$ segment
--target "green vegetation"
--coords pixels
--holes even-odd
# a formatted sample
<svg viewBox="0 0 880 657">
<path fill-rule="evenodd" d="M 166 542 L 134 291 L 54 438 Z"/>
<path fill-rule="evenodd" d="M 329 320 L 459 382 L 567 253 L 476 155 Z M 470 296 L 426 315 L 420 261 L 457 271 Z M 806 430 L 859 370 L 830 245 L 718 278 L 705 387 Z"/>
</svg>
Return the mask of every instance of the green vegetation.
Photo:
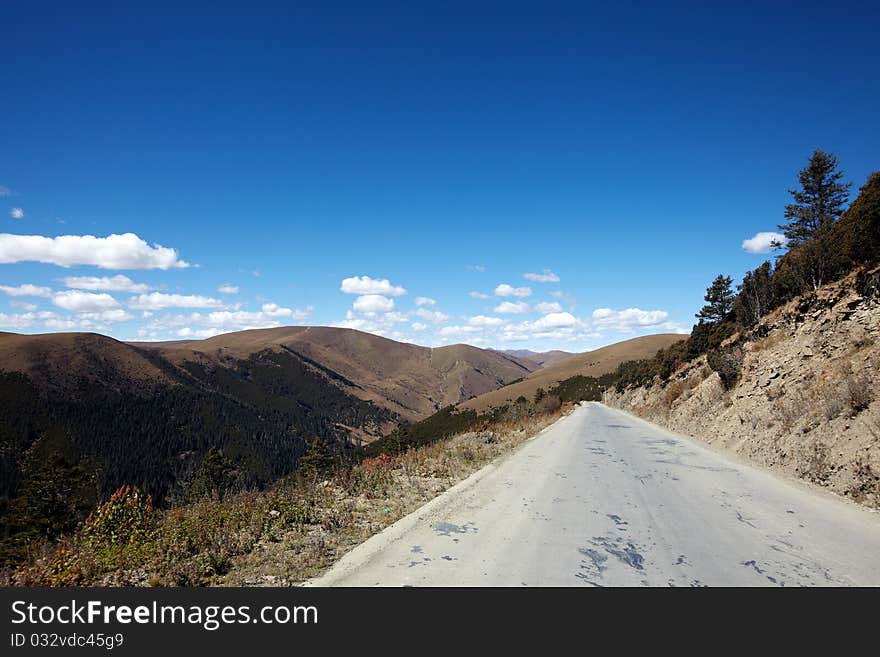
<svg viewBox="0 0 880 657">
<path fill-rule="evenodd" d="M 398 454 L 410 448 L 428 444 L 455 434 L 464 432 L 481 423 L 485 423 L 486 417 L 481 417 L 473 410 L 458 411 L 453 404 L 443 408 L 424 420 L 408 425 L 402 425 L 387 436 L 370 444 L 362 449 L 362 454 L 366 456 L 374 456 L 381 453 Z"/>
<path fill-rule="evenodd" d="M 848 198 L 850 183 L 842 184 L 843 172 L 838 171 L 838 158 L 817 148 L 813 153 L 807 166 L 798 173 L 800 189 L 789 190 L 794 202 L 786 206 L 784 215 L 789 221 L 778 226 L 783 231 L 790 245 L 797 246 L 813 241 L 828 231 L 842 214 Z"/>
<path fill-rule="evenodd" d="M 835 156 L 816 149 L 807 166 L 799 174 L 800 189 L 790 191 L 794 202 L 786 206 L 784 215 L 788 222 L 780 226 L 785 232 L 789 248 L 774 265 L 768 261 L 745 275 L 735 294 L 731 291 L 732 279 L 722 274 L 715 278 L 704 296 L 707 303 L 697 315 L 699 320 L 688 339 L 660 351 L 651 359 L 622 363 L 611 378 L 618 390 L 665 381 L 686 362 L 705 353 L 709 367 L 720 374 L 723 385 L 730 389 L 738 380 L 743 358 L 741 344 L 747 332 L 753 329 L 767 313 L 800 295 L 814 291 L 821 285 L 843 277 L 858 267 L 876 265 L 880 260 L 880 172 L 871 174 L 853 204 L 844 211 L 850 185 L 841 183 L 843 173 L 837 170 L 838 162 Z"/>
<path fill-rule="evenodd" d="M 732 280 L 729 276 L 719 275 L 714 280 L 708 289 L 704 298 L 707 303 L 696 316 L 702 321 L 710 323 L 717 323 L 722 321 L 727 318 L 733 308 L 733 303 L 735 295 L 732 289 Z"/>
<path fill-rule="evenodd" d="M 168 508 L 154 508 L 151 499 L 136 487 L 123 486 L 95 508 L 83 524 L 59 541 L 35 542 L 27 558 L 0 570 L 0 583 L 33 586 L 140 585 L 165 586 L 195 586 L 260 582 L 260 573 L 271 573 L 271 582 L 296 583 L 314 574 L 346 551 L 500 455 L 513 448 L 558 417 L 557 410 L 545 412 L 536 407 L 517 419 L 510 419 L 511 408 L 493 419 L 484 415 L 479 421 L 493 423 L 398 452 L 344 460 L 316 440 L 296 471 L 262 491 L 233 491 L 222 497 L 213 494 Z M 223 472 L 224 461 L 212 458 L 212 462 Z M 447 423 L 463 421 L 443 413 Z M 424 428 L 410 435 L 423 435 Z"/>
<path fill-rule="evenodd" d="M 316 437 L 331 453 L 349 451 L 348 434 L 340 425 L 379 427 L 393 420 L 392 413 L 353 396 L 328 381 L 295 354 L 267 350 L 221 368 L 188 361 L 182 370 L 144 349 L 174 382 L 137 386 L 106 366 L 94 379 L 74 373 L 68 385 L 39 388 L 24 374 L 0 372 L 0 490 L 0 523 L 0 562 L 20 560 L 35 541 L 58 539 L 76 529 L 99 498 L 107 498 L 123 485 L 137 487 L 161 506 L 208 497 L 221 498 L 236 491 L 263 488 L 293 471 Z"/>
</svg>

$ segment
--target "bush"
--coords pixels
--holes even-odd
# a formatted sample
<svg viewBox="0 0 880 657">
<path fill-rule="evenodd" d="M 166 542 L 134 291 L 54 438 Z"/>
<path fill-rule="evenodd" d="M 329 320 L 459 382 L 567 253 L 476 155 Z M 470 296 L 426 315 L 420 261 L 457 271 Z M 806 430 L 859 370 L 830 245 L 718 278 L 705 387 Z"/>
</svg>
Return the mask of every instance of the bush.
<svg viewBox="0 0 880 657">
<path fill-rule="evenodd" d="M 125 485 L 114 492 L 109 500 L 100 504 L 87 518 L 83 530 L 84 535 L 92 542 L 107 546 L 120 547 L 143 542 L 150 537 L 154 528 L 154 509 L 151 497 L 142 493 L 138 488 Z"/>
<path fill-rule="evenodd" d="M 738 345 L 729 347 L 714 349 L 707 353 L 707 362 L 710 368 L 718 373 L 725 390 L 730 390 L 735 386 L 739 379 L 743 361 L 743 355 L 742 348 Z"/>
<path fill-rule="evenodd" d="M 328 471 L 333 467 L 334 463 L 333 455 L 322 440 L 315 436 L 308 452 L 301 458 L 297 466 L 297 471 L 300 473 L 313 476 L 318 476 Z"/>
<path fill-rule="evenodd" d="M 540 413 L 549 413 L 554 412 L 560 408 L 562 404 L 561 399 L 555 395 L 544 395 L 536 405 L 537 409 Z"/>
<path fill-rule="evenodd" d="M 870 380 L 866 374 L 857 375 L 849 374 L 845 380 L 845 386 L 847 401 L 853 416 L 868 408 L 873 399 Z"/>
</svg>

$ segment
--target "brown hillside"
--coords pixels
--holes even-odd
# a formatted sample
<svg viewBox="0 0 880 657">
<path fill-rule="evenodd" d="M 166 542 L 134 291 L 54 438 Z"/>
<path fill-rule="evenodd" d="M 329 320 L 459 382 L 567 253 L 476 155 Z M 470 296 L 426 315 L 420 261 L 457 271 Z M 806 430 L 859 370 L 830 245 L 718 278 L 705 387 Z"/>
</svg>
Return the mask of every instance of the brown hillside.
<svg viewBox="0 0 880 657">
<path fill-rule="evenodd" d="M 97 382 L 103 381 L 107 373 L 118 374 L 131 382 L 150 381 L 167 381 L 166 375 L 137 348 L 109 337 L 92 333 L 59 333 L 32 335 L 24 335 L 0 332 L 0 371 L 19 372 L 26 374 L 38 383 L 62 388 L 72 375 L 85 376 Z"/>
<path fill-rule="evenodd" d="M 503 353 L 514 356 L 520 359 L 527 359 L 543 367 L 550 365 L 557 362 L 571 357 L 578 354 L 559 350 L 554 350 L 546 352 L 536 352 L 524 349 L 522 350 L 505 350 Z"/>
<path fill-rule="evenodd" d="M 475 410 L 482 412 L 511 402 L 520 396 L 532 399 L 538 388 L 550 389 L 562 380 L 578 375 L 597 377 L 613 370 L 622 362 L 647 358 L 653 356 L 657 351 L 685 338 L 686 336 L 675 334 L 657 334 L 635 338 L 581 354 L 575 355 L 548 365 L 534 372 L 522 381 L 484 394 L 461 404 L 462 408 Z"/>
<path fill-rule="evenodd" d="M 152 348 L 160 350 L 167 359 L 178 364 L 195 356 L 221 364 L 227 358 L 243 358 L 266 348 L 291 351 L 314 362 L 317 369 L 325 368 L 355 384 L 348 391 L 363 399 L 373 401 L 411 421 L 422 419 L 442 407 L 495 389 L 527 375 L 537 367 L 534 363 L 506 354 L 465 345 L 453 345 L 433 349 L 399 342 L 356 330 L 328 327 L 284 327 L 252 330 L 220 335 L 205 340 L 153 344 Z"/>
<path fill-rule="evenodd" d="M 743 362 L 735 387 L 726 391 L 717 372 L 707 366 L 705 355 L 693 361 L 665 381 L 607 396 L 609 403 L 677 431 L 745 456 L 761 466 L 809 481 L 863 504 L 880 510 L 880 311 L 880 269 L 857 271 L 840 280 L 797 298 L 766 315 L 752 332 L 739 336 Z"/>
</svg>

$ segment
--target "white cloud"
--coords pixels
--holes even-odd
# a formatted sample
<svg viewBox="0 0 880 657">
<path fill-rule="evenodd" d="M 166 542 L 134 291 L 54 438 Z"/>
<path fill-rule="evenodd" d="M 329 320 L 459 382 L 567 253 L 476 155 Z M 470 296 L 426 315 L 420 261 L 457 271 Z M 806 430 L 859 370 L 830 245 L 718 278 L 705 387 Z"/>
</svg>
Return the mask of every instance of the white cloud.
<svg viewBox="0 0 880 657">
<path fill-rule="evenodd" d="M 416 306 L 433 306 L 437 304 L 436 300 L 431 298 L 425 297 L 416 297 L 414 301 Z"/>
<path fill-rule="evenodd" d="M 289 317 L 293 318 L 299 314 L 302 319 L 312 312 L 313 308 L 312 306 L 307 307 L 306 311 L 294 311 L 292 308 L 282 307 L 275 303 L 266 303 L 261 306 L 261 312 L 268 317 Z"/>
<path fill-rule="evenodd" d="M 484 272 L 486 271 L 486 267 L 483 265 L 467 265 L 466 264 L 465 269 L 469 271 Z"/>
<path fill-rule="evenodd" d="M 520 298 L 524 298 L 529 296 L 533 293 L 530 287 L 514 287 L 507 284 L 500 284 L 495 288 L 494 293 L 496 296 L 503 297 L 508 297 L 512 296 Z"/>
<path fill-rule="evenodd" d="M 205 314 L 197 312 L 183 315 L 173 315 L 167 314 L 152 320 L 139 329 L 138 334 L 141 338 L 160 339 L 173 336 L 205 338 L 224 333 L 252 329 L 281 327 L 281 319 L 285 319 L 287 323 L 305 321 L 315 309 L 311 305 L 302 310 L 281 307 L 273 303 L 266 303 L 259 312 L 241 311 L 216 311 Z"/>
<path fill-rule="evenodd" d="M 592 322 L 594 327 L 600 330 L 612 330 L 624 333 L 630 333 L 637 329 L 646 328 L 668 330 L 674 332 L 687 333 L 686 329 L 671 321 L 667 312 L 660 310 L 652 310 L 648 311 L 637 308 L 631 308 L 619 311 L 608 308 L 600 308 L 593 311 L 592 316 Z"/>
<path fill-rule="evenodd" d="M 225 307 L 223 302 L 217 299 L 198 295 L 190 295 L 168 294 L 156 292 L 131 297 L 128 302 L 129 307 L 140 310 L 159 310 L 169 308 L 200 308 L 204 309 Z"/>
<path fill-rule="evenodd" d="M 238 294 L 240 290 L 238 286 L 226 284 L 218 286 L 218 292 L 222 294 Z"/>
<path fill-rule="evenodd" d="M 85 312 L 80 314 L 79 318 L 86 321 L 92 320 L 98 323 L 115 323 L 127 321 L 134 319 L 133 315 L 122 309 L 114 309 L 95 312 Z"/>
<path fill-rule="evenodd" d="M 366 294 L 355 299 L 353 306 L 354 310 L 361 313 L 384 313 L 391 312 L 394 308 L 394 300 L 378 294 Z"/>
<path fill-rule="evenodd" d="M 546 314 L 556 312 L 562 312 L 563 308 L 559 303 L 555 302 L 542 302 L 535 305 L 534 308 L 537 311 L 542 314 Z"/>
<path fill-rule="evenodd" d="M 440 323 L 448 320 L 449 316 L 440 311 L 434 311 L 423 308 L 414 310 L 412 314 L 422 319 L 435 323 Z"/>
<path fill-rule="evenodd" d="M 343 279 L 340 289 L 343 293 L 362 295 L 398 296 L 405 295 L 407 292 L 404 287 L 392 285 L 388 279 L 373 279 L 367 276 L 354 277 Z"/>
<path fill-rule="evenodd" d="M 757 254 L 762 254 L 767 253 L 775 248 L 775 243 L 785 246 L 787 241 L 784 235 L 776 232 L 759 232 L 751 238 L 744 240 L 741 245 L 744 250 L 750 253 Z"/>
<path fill-rule="evenodd" d="M 523 278 L 534 282 L 545 283 L 558 283 L 560 280 L 559 276 L 550 270 L 546 269 L 541 273 L 527 273 L 523 274 Z"/>
<path fill-rule="evenodd" d="M 98 312 L 115 308 L 120 305 L 111 295 L 104 293 L 98 293 L 84 292 L 77 290 L 67 290 L 55 294 L 52 298 L 52 303 L 61 308 L 72 311 L 81 312 Z"/>
<path fill-rule="evenodd" d="M 467 323 L 471 326 L 480 327 L 497 327 L 504 324 L 505 320 L 501 318 L 479 315 L 470 318 Z"/>
<path fill-rule="evenodd" d="M 37 321 L 37 317 L 35 313 L 31 312 L 26 313 L 12 314 L 0 313 L 0 328 L 19 330 L 29 328 Z"/>
<path fill-rule="evenodd" d="M 456 337 L 465 336 L 481 331 L 480 327 L 468 325 L 464 326 L 458 325 L 451 325 L 443 327 L 438 331 L 438 335 L 445 337 Z"/>
<path fill-rule="evenodd" d="M 149 288 L 149 285 L 136 283 L 129 278 L 123 275 L 117 275 L 112 277 L 96 277 L 92 276 L 74 277 L 67 277 L 63 279 L 65 286 L 71 288 L 98 291 L 118 291 L 136 293 L 146 292 Z"/>
<path fill-rule="evenodd" d="M 278 307 L 276 304 L 264 304 L 260 312 L 238 311 L 219 311 L 208 313 L 204 320 L 197 320 L 218 328 L 224 328 L 230 330 L 242 330 L 246 328 L 258 328 L 265 325 L 269 327 L 278 325 L 277 319 L 281 317 L 298 321 L 306 320 L 315 309 L 310 305 L 303 310 Z"/>
<path fill-rule="evenodd" d="M 81 265 L 90 265 L 105 269 L 159 269 L 164 270 L 191 267 L 189 263 L 179 259 L 177 250 L 156 244 L 152 246 L 133 233 L 113 234 L 106 237 L 97 237 L 90 235 L 65 235 L 54 237 L 0 233 L 0 263 L 38 262 L 66 267 Z"/>
<path fill-rule="evenodd" d="M 81 312 L 73 316 L 63 316 L 51 311 L 31 312 L 8 315 L 0 313 L 0 327 L 18 330 L 31 328 L 39 324 L 49 330 L 74 331 L 92 330 L 108 331 L 111 324 L 129 320 L 133 317 L 121 309 L 107 309 L 88 312 Z"/>
<path fill-rule="evenodd" d="M 13 307 L 22 309 L 27 311 L 32 312 L 36 311 L 38 306 L 35 304 L 17 300 L 12 300 L 8 303 Z"/>
<path fill-rule="evenodd" d="M 7 187 L 3 186 L 0 186 L 0 197 L 7 197 L 12 195 L 12 191 Z"/>
<path fill-rule="evenodd" d="M 207 329 L 193 329 L 189 327 L 180 328 L 176 333 L 177 336 L 185 338 L 191 338 L 206 339 L 218 334 L 217 333 L 216 329 L 209 328 Z"/>
<path fill-rule="evenodd" d="M 14 207 L 10 212 L 11 216 L 16 219 L 22 219 L 25 215 L 22 208 Z"/>
<path fill-rule="evenodd" d="M 490 295 L 486 294 L 476 291 L 471 291 L 470 293 L 469 291 L 469 296 L 476 299 L 486 299 L 490 298 Z"/>
<path fill-rule="evenodd" d="M 523 314 L 531 311 L 529 304 L 522 302 L 513 302 L 505 301 L 494 308 L 494 312 L 506 314 Z"/>
<path fill-rule="evenodd" d="M 535 328 L 540 330 L 574 326 L 578 321 L 573 315 L 567 312 L 554 312 L 545 315 L 531 324 Z"/>
<path fill-rule="evenodd" d="M 12 286 L 0 285 L 0 291 L 10 296 L 23 296 L 48 298 L 52 296 L 52 291 L 49 287 L 38 286 L 30 284 L 23 284 L 16 286 Z"/>
<path fill-rule="evenodd" d="M 397 325 L 408 320 L 407 314 L 398 312 L 368 313 L 364 316 L 359 316 L 349 309 L 345 320 L 333 324 L 333 326 L 358 330 L 398 340 L 405 339 L 406 335 L 397 329 Z"/>
<path fill-rule="evenodd" d="M 429 327 L 426 324 L 418 322 L 413 322 L 410 327 L 414 330 L 420 331 L 424 330 Z"/>
</svg>

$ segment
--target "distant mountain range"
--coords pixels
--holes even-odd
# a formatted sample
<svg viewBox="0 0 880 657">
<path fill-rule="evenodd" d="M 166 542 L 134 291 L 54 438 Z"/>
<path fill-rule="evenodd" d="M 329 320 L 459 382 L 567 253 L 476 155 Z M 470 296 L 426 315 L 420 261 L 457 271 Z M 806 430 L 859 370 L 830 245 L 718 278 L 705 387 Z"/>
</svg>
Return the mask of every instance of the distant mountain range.
<svg viewBox="0 0 880 657">
<path fill-rule="evenodd" d="M 525 359 L 533 362 L 540 366 L 545 367 L 553 363 L 570 357 L 576 355 L 575 353 L 558 350 L 554 350 L 545 352 L 536 352 L 524 349 L 518 350 L 506 350 L 503 352 L 521 359 Z"/>
<path fill-rule="evenodd" d="M 0 485 L 6 502 L 51 458 L 61 457 L 72 466 L 83 464 L 96 476 L 97 495 L 106 496 L 122 483 L 136 484 L 161 501 L 197 469 L 207 451 L 218 450 L 235 465 L 241 484 L 261 486 L 291 471 L 312 440 L 348 445 L 381 437 L 402 422 L 418 421 L 440 408 L 495 389 L 523 377 L 538 367 L 533 361 L 461 344 L 433 349 L 398 342 L 345 328 L 292 327 L 231 333 L 205 340 L 162 343 L 125 343 L 97 334 L 20 335 L 0 332 Z"/>
<path fill-rule="evenodd" d="M 461 409 L 483 412 L 512 402 L 522 395 L 531 401 L 540 387 L 547 391 L 560 382 L 575 376 L 597 377 L 613 371 L 620 364 L 626 361 L 639 360 L 654 356 L 658 350 L 685 339 L 687 336 L 676 334 L 657 334 L 639 337 L 580 354 L 574 354 L 564 358 L 551 358 L 544 361 L 544 366 L 532 372 L 521 381 L 483 394 L 460 404 Z M 547 352 L 547 354 L 535 354 L 540 357 L 550 354 L 563 354 L 567 352 Z M 514 353 L 526 353 L 522 351 Z"/>
</svg>

